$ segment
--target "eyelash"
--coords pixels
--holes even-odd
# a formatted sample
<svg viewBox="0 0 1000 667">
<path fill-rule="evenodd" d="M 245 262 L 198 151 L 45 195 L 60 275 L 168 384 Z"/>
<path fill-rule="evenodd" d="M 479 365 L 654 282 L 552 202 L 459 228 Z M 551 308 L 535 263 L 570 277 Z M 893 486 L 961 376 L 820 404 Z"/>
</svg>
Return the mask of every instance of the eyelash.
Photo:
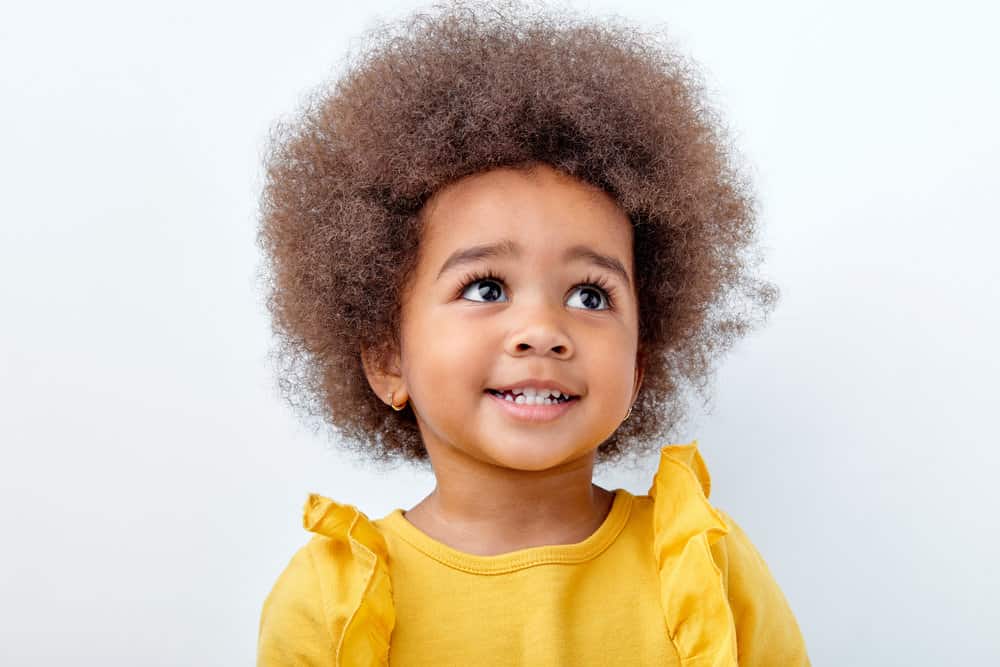
<svg viewBox="0 0 1000 667">
<path fill-rule="evenodd" d="M 595 287 L 604 293 L 608 305 L 608 310 L 613 310 L 615 306 L 615 288 L 605 277 L 598 275 L 588 275 L 585 280 L 575 285 L 574 289 L 580 287 Z M 493 281 L 506 286 L 506 279 L 493 271 L 473 272 L 464 276 L 455 298 L 461 297 L 470 284 L 481 281 Z"/>
</svg>

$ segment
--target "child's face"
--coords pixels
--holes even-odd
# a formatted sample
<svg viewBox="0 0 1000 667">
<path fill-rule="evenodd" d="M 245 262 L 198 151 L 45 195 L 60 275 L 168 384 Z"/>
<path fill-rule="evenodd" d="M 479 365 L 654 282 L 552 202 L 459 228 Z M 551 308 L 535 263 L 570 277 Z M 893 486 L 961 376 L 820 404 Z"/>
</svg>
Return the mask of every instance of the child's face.
<svg viewBox="0 0 1000 667">
<path fill-rule="evenodd" d="M 482 461 L 518 470 L 545 470 L 592 453 L 620 424 L 636 395 L 642 374 L 637 367 L 638 311 L 634 282 L 632 231 L 629 220 L 611 197 L 544 164 L 529 173 L 503 168 L 465 178 L 436 193 L 425 209 L 420 254 L 415 274 L 403 298 L 399 387 L 408 395 L 431 459 L 445 448 L 455 448 Z M 521 404 L 496 395 L 493 390 L 526 386 L 559 389 L 574 396 L 568 402 L 550 405 Z M 461 254 L 484 247 L 494 249 L 463 260 Z"/>
</svg>

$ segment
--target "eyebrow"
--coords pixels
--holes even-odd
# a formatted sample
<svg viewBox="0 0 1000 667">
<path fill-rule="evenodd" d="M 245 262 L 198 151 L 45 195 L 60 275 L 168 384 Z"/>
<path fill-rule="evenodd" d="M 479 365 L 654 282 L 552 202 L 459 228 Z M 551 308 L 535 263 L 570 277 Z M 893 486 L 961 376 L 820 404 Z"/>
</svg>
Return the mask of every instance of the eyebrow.
<svg viewBox="0 0 1000 667">
<path fill-rule="evenodd" d="M 521 247 L 513 241 L 508 239 L 493 243 L 474 246 L 458 250 L 451 254 L 443 264 L 438 274 L 438 279 L 447 271 L 461 265 L 495 257 L 506 256 L 517 258 L 521 256 Z M 612 256 L 600 253 L 585 245 L 575 245 L 566 250 L 563 256 L 565 260 L 584 260 L 617 274 L 626 284 L 631 285 L 631 279 L 622 262 Z"/>
</svg>

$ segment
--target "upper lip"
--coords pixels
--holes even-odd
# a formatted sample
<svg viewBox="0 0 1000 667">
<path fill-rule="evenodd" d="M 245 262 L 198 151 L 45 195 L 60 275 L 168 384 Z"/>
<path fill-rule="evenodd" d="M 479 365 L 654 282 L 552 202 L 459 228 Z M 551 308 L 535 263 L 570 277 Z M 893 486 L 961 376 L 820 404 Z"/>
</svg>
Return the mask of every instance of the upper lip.
<svg viewBox="0 0 1000 667">
<path fill-rule="evenodd" d="M 488 388 L 498 391 L 511 391 L 515 389 L 522 389 L 528 387 L 551 389 L 556 390 L 568 396 L 576 396 L 577 394 L 563 384 L 557 381 L 544 379 L 526 379 L 514 383 L 501 385 Z"/>
</svg>

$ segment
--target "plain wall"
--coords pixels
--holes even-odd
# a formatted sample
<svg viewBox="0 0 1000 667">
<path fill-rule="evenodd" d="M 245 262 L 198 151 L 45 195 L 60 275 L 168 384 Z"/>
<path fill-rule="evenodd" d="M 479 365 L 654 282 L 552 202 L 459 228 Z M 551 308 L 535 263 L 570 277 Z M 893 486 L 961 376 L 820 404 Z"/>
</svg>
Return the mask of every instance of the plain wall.
<svg viewBox="0 0 1000 667">
<path fill-rule="evenodd" d="M 300 509 L 309 490 L 357 505 L 373 518 L 416 502 L 433 487 L 428 472 L 403 468 L 388 472 L 352 464 L 323 432 L 313 433 L 280 401 L 268 357 L 270 329 L 257 279 L 256 208 L 268 128 L 332 74 L 351 44 L 378 17 L 392 18 L 422 3 L 200 3 L 178 0 L 170 3 L 21 3 L 0 11 L 0 505 L 0 663 L 12 665 L 232 665 L 253 663 L 260 605 L 282 567 L 305 540 Z M 997 12 L 990 3 L 851 2 L 597 2 L 572 4 L 595 14 L 616 13 L 647 27 L 666 23 L 675 42 L 705 66 L 714 102 L 722 109 L 759 185 L 765 274 L 782 288 L 783 298 L 767 326 L 740 343 L 720 366 L 711 406 L 697 407 L 677 442 L 698 439 L 714 479 L 713 500 L 741 521 L 793 604 L 815 665 L 984 664 L 1000 660 L 996 522 L 998 322 L 998 159 L 1000 155 Z M 597 482 L 645 493 L 656 463 L 649 459 L 637 470 L 601 470 Z"/>
</svg>

